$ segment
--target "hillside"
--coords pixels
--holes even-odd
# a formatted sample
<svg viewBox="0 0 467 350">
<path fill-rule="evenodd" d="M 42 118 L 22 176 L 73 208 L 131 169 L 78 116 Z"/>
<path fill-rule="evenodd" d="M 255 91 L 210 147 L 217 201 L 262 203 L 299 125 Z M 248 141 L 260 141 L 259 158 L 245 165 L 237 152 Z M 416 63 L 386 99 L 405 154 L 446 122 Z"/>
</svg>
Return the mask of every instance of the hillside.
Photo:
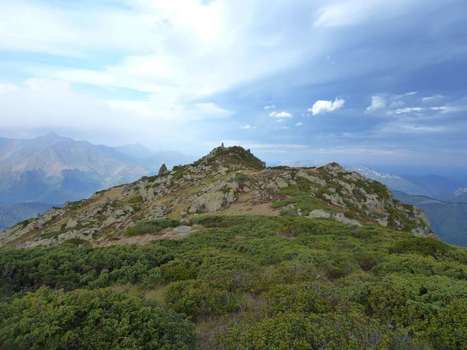
<svg viewBox="0 0 467 350">
<path fill-rule="evenodd" d="M 465 349 L 467 338 L 467 251 L 441 242 L 432 236 L 423 216 L 415 207 L 398 203 L 383 185 L 346 170 L 334 163 L 315 168 L 268 168 L 250 152 L 238 147 L 227 148 L 219 147 L 193 164 L 176 167 L 170 172 L 162 168 L 159 175 L 97 193 L 89 199 L 72 203 L 1 233 L 0 272 L 0 348 L 5 349 L 168 349 L 301 349 Z"/>
<path fill-rule="evenodd" d="M 70 239 L 79 239 L 91 241 L 95 244 L 104 244 L 126 239 L 128 232 L 146 230 L 151 233 L 151 222 L 168 219 L 189 223 L 194 215 L 206 213 L 220 213 L 230 215 L 253 214 L 273 216 L 283 215 L 333 219 L 350 225 L 359 226 L 368 223 L 376 223 L 384 227 L 410 231 L 417 234 L 426 234 L 430 232 L 426 219 L 418 209 L 395 201 L 385 186 L 377 182 L 366 179 L 357 173 L 347 171 L 335 163 L 316 168 L 290 168 L 286 167 L 266 168 L 264 163 L 249 152 L 240 147 L 223 148 L 219 147 L 206 156 L 190 165 L 178 166 L 160 176 L 146 177 L 131 184 L 118 186 L 98 193 L 86 200 L 69 203 L 62 208 L 52 210 L 35 220 L 24 222 L 0 234 L 0 244 L 21 246 L 54 245 Z"/>
</svg>

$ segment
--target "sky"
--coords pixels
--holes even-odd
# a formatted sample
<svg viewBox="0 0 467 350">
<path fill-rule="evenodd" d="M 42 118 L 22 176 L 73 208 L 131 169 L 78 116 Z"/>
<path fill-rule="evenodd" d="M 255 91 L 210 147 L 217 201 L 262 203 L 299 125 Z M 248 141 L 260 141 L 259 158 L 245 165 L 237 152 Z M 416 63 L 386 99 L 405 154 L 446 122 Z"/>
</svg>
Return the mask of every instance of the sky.
<svg viewBox="0 0 467 350">
<path fill-rule="evenodd" d="M 202 154 L 222 142 L 228 145 L 238 144 L 250 148 L 268 161 L 321 163 L 326 161 L 385 166 L 467 168 L 467 2 L 463 0 L 173 0 L 80 0 L 17 0 L 0 2 L 0 137 L 32 137 L 51 131 L 67 136 L 110 145 L 139 143 L 156 150 L 176 150 L 189 154 Z"/>
</svg>

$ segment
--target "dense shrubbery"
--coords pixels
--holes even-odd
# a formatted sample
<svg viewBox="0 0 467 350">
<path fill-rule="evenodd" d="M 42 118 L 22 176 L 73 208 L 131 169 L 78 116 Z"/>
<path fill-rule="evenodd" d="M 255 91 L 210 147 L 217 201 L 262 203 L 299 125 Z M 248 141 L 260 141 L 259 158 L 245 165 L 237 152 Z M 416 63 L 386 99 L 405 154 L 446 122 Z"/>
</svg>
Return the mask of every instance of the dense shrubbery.
<svg viewBox="0 0 467 350">
<path fill-rule="evenodd" d="M 295 349 L 299 350 L 322 349 L 331 349 L 335 350 L 348 349 L 377 349 L 384 348 L 387 337 L 380 328 L 363 314 L 356 311 L 351 311 L 345 314 L 330 313 L 324 314 L 285 312 L 250 324 L 246 323 L 233 326 L 222 340 L 224 346 L 228 349 L 256 349 L 260 350 L 275 349 Z"/>
<path fill-rule="evenodd" d="M 62 350 L 135 349 L 153 350 L 164 349 L 191 349 L 194 344 L 193 326 L 175 313 L 143 300 L 106 290 L 77 290 L 67 293 L 45 289 L 40 290 L 12 300 L 7 304 L 0 304 L 0 312 L 3 317 L 0 321 L 0 341 L 3 349 L 35 349 Z"/>
<path fill-rule="evenodd" d="M 64 246 L 55 248 L 38 248 L 26 250 L 5 250 L 0 253 L 0 292 L 7 295 L 12 293 L 33 290 L 39 287 L 44 286 L 69 290 L 82 287 L 104 287 L 114 283 L 140 283 L 149 270 L 167 262 L 173 258 L 168 250 L 162 247 L 154 246 L 140 247 L 122 246 L 94 249 L 87 247 Z"/>
<path fill-rule="evenodd" d="M 138 349 L 140 345 L 150 339 L 161 348 L 193 347 L 191 325 L 197 324 L 198 346 L 205 348 L 254 349 L 462 349 L 467 340 L 467 251 L 429 238 L 417 238 L 403 232 L 393 231 L 376 226 L 350 227 L 332 221 L 314 220 L 298 217 L 249 217 L 200 217 L 193 221 L 206 228 L 180 241 L 158 241 L 147 246 L 97 248 L 64 246 L 55 248 L 36 248 L 28 250 L 3 250 L 0 255 L 0 288 L 4 302 L 1 307 L 0 348 L 28 348 L 73 349 L 76 339 L 90 342 L 79 346 Z M 103 320 L 94 324 L 103 341 L 126 341 L 134 343 L 91 343 L 99 341 L 86 333 L 93 316 Z M 132 297 L 117 296 L 104 287 L 126 290 Z M 141 310 L 153 310 L 155 321 L 149 316 Z M 24 294 L 44 286 L 54 289 L 41 289 L 31 294 Z M 161 306 L 155 306 L 151 300 L 157 300 Z M 84 313 L 78 313 L 82 301 Z M 114 319 L 131 320 L 118 322 Z"/>
<path fill-rule="evenodd" d="M 189 280 L 172 283 L 168 288 L 166 300 L 168 305 L 177 312 L 183 313 L 193 318 L 198 318 L 206 316 L 220 315 L 238 310 L 240 305 L 239 302 L 239 295 L 233 292 L 222 283 L 218 281 L 196 280 Z"/>
<path fill-rule="evenodd" d="M 131 227 L 126 230 L 126 235 L 130 236 L 134 236 L 146 234 L 155 234 L 159 233 L 164 229 L 178 226 L 180 224 L 179 221 L 165 218 L 166 219 L 161 219 L 157 220 L 137 222 L 134 226 Z"/>
</svg>

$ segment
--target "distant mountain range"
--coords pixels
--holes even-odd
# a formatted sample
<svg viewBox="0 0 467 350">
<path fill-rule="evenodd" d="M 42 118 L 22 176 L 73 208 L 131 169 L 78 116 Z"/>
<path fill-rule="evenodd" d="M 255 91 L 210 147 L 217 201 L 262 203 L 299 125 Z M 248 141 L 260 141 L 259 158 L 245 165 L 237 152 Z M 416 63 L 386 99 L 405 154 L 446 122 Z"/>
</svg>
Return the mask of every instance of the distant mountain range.
<svg viewBox="0 0 467 350">
<path fill-rule="evenodd" d="M 49 132 L 47 135 L 31 139 L 20 139 L 0 138 L 0 205 L 0 225 L 9 225 L 39 212 L 53 205 L 60 205 L 68 201 L 78 200 L 86 197 L 99 190 L 123 183 L 130 182 L 146 175 L 155 174 L 160 166 L 164 162 L 170 166 L 187 161 L 188 157 L 176 152 L 154 152 L 140 145 L 129 145 L 117 147 L 110 147 L 72 139 Z M 17 207 L 15 211 L 13 204 Z"/>
<path fill-rule="evenodd" d="M 413 205 L 423 210 L 427 216 L 432 226 L 434 232 L 435 232 L 446 242 L 467 247 L 467 202 L 448 202 L 435 199 L 426 196 L 414 195 L 410 195 L 402 192 L 394 191 L 392 194 L 402 202 Z"/>
<path fill-rule="evenodd" d="M 414 205 L 424 211 L 430 222 L 434 231 L 445 241 L 456 245 L 467 246 L 467 187 L 459 181 L 436 175 L 416 176 L 387 174 L 368 168 L 359 167 L 354 169 L 367 177 L 383 183 L 391 189 L 395 197 L 402 202 Z"/>
<path fill-rule="evenodd" d="M 42 203 L 20 203 L 18 204 L 0 204 L 0 230 L 4 229 L 13 225 L 27 218 L 30 218 L 41 214 L 51 207 L 51 205 Z"/>
<path fill-rule="evenodd" d="M 393 190 L 415 195 L 420 195 L 432 197 L 448 201 L 467 201 L 467 178 L 464 183 L 457 180 L 438 175 L 404 175 L 383 173 L 366 167 L 354 167 L 353 169 L 358 172 L 367 177 L 383 183 Z"/>
</svg>

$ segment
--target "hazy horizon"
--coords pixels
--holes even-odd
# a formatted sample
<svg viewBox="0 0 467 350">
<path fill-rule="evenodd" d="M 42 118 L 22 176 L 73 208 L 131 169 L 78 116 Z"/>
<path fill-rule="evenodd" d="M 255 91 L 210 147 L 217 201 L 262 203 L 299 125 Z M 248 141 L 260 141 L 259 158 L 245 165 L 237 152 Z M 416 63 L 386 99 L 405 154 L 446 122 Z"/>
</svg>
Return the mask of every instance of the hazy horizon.
<svg viewBox="0 0 467 350">
<path fill-rule="evenodd" d="M 270 152 L 254 145 L 249 145 L 220 142 L 214 145 L 210 145 L 203 150 L 198 152 L 193 152 L 187 149 L 182 152 L 173 149 L 165 148 L 159 149 L 148 146 L 138 142 L 127 144 L 113 144 L 97 143 L 81 138 L 76 139 L 70 136 L 62 135 L 50 130 L 49 132 L 13 138 L 6 136 L 0 134 L 0 139 L 31 140 L 46 138 L 61 138 L 70 139 L 77 142 L 85 142 L 97 146 L 111 147 L 120 152 L 124 148 L 132 148 L 133 152 L 141 151 L 140 155 L 143 162 L 145 157 L 156 156 L 166 153 L 168 157 L 181 158 L 185 161 L 176 161 L 173 163 L 173 159 L 168 158 L 165 160 L 172 164 L 185 164 L 196 160 L 203 156 L 222 143 L 226 146 L 240 146 L 247 149 L 251 149 L 253 153 L 266 162 L 268 166 L 284 165 L 301 167 L 320 166 L 336 161 L 350 170 L 354 170 L 363 171 L 367 170 L 380 172 L 380 175 L 411 176 L 440 176 L 449 179 L 459 181 L 460 184 L 466 184 L 467 170 L 466 164 L 460 164 L 456 167 L 450 166 L 446 166 L 406 165 L 397 163 L 391 164 L 377 163 L 372 163 L 368 161 L 354 161 L 343 159 L 339 157 L 308 158 L 291 158 L 288 152 L 283 152 L 279 154 Z"/>
</svg>

